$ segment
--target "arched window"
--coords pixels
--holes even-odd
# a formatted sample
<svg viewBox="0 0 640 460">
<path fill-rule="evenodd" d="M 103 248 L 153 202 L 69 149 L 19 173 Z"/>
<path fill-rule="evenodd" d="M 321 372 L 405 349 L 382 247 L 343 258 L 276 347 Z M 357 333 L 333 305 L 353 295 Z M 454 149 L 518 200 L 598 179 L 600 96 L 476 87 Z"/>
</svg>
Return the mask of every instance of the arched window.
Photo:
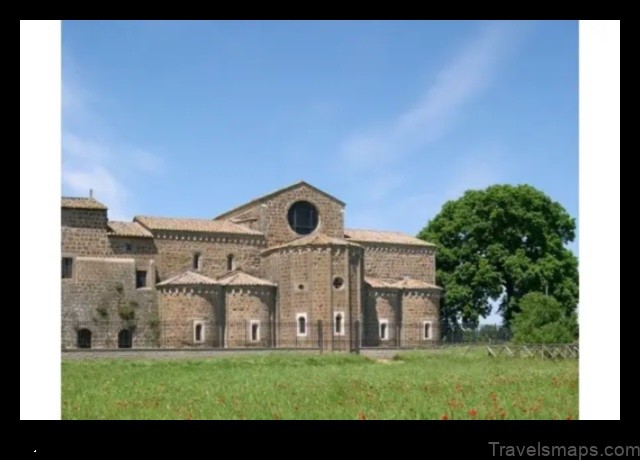
<svg viewBox="0 0 640 460">
<path fill-rule="evenodd" d="M 343 313 L 339 312 L 340 313 L 335 313 L 334 318 L 334 331 L 336 335 L 343 335 L 344 333 L 343 320 L 344 318 Z"/>
<path fill-rule="evenodd" d="M 255 321 L 251 321 L 250 327 L 251 341 L 259 341 L 260 337 L 259 322 Z"/>
<path fill-rule="evenodd" d="M 431 322 L 429 322 L 425 321 L 424 323 L 423 321 L 423 339 L 428 340 L 426 339 L 431 339 Z"/>
<path fill-rule="evenodd" d="M 228 271 L 232 271 L 234 268 L 234 258 L 233 254 L 229 254 L 227 257 L 227 269 Z"/>
<path fill-rule="evenodd" d="M 80 348 L 91 348 L 92 334 L 90 330 L 88 329 L 80 329 L 77 333 L 77 347 Z"/>
<path fill-rule="evenodd" d="M 122 329 L 118 334 L 118 348 L 131 348 L 132 346 L 132 334 L 130 330 L 128 329 Z"/>
<path fill-rule="evenodd" d="M 380 339 L 382 340 L 386 340 L 387 338 L 387 332 L 388 324 L 385 322 L 381 322 L 380 327 Z"/>
<path fill-rule="evenodd" d="M 302 314 L 299 314 L 297 320 L 297 335 L 300 336 L 306 336 L 307 333 L 306 328 L 306 315 Z"/>
<path fill-rule="evenodd" d="M 204 343 L 206 334 L 205 333 L 205 323 L 202 321 L 194 321 L 193 326 L 193 342 L 196 343 Z"/>
</svg>

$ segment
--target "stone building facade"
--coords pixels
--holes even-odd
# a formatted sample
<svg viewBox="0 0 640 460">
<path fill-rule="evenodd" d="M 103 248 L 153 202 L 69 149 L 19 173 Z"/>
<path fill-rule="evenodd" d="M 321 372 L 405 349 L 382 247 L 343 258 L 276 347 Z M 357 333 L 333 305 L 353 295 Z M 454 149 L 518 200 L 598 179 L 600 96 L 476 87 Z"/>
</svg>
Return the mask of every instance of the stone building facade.
<svg viewBox="0 0 640 460">
<path fill-rule="evenodd" d="M 435 285 L 435 245 L 402 233 L 343 228 L 345 203 L 303 181 L 254 200 L 211 219 L 193 219 L 135 216 L 132 222 L 108 221 L 107 207 L 93 198 L 62 197 L 62 348 L 243 347 L 319 347 L 346 350 L 361 346 L 424 346 L 440 339 L 439 312 L 441 289 Z"/>
</svg>

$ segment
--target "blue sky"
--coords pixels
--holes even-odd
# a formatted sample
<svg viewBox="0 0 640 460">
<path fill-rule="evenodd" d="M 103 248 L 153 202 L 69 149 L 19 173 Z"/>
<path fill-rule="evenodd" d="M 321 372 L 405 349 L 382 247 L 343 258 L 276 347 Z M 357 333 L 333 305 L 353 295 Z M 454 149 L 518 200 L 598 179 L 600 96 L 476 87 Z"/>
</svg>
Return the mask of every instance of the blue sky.
<svg viewBox="0 0 640 460">
<path fill-rule="evenodd" d="M 256 197 L 303 179 L 346 202 L 346 226 L 417 233 L 440 209 L 445 201 L 459 197 L 465 190 L 499 183 L 532 184 L 563 205 L 573 217 L 578 217 L 578 23 L 574 21 L 491 22 L 479 21 L 144 21 L 62 21 L 62 124 L 62 191 L 64 195 L 88 195 L 89 189 L 109 207 L 110 218 L 128 220 L 137 214 L 209 218 Z M 569 247 L 577 253 L 577 240 Z"/>
</svg>

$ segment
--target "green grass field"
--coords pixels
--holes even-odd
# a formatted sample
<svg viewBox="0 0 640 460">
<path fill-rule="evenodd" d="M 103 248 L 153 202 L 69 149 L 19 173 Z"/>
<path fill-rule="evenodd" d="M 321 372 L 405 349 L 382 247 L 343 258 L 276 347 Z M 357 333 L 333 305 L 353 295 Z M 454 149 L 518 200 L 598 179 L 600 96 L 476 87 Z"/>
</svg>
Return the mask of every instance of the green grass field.
<svg viewBox="0 0 640 460">
<path fill-rule="evenodd" d="M 62 419 L 396 419 L 578 419 L 578 362 L 574 360 L 541 360 L 537 358 L 492 358 L 473 352 L 468 354 L 441 352 L 404 353 L 390 361 L 379 361 L 355 355 L 279 355 L 189 360 L 105 360 L 63 361 L 62 366 Z"/>
</svg>

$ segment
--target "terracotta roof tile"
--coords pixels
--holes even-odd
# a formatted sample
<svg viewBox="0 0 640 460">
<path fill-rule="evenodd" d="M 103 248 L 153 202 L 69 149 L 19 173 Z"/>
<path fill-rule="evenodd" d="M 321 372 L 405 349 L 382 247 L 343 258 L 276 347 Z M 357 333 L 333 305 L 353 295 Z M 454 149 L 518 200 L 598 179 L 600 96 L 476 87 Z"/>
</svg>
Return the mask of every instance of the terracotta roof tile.
<svg viewBox="0 0 640 460">
<path fill-rule="evenodd" d="M 157 284 L 158 287 L 169 286 L 197 285 L 246 286 L 276 286 L 276 284 L 264 279 L 258 278 L 238 270 L 230 272 L 216 279 L 208 277 L 190 270 L 184 272 Z"/>
<path fill-rule="evenodd" d="M 434 289 L 441 290 L 442 288 L 438 286 L 419 280 L 408 277 L 405 278 L 392 284 L 395 287 L 405 289 Z"/>
<path fill-rule="evenodd" d="M 404 289 L 432 289 L 441 290 L 442 288 L 438 286 L 419 280 L 407 277 L 401 280 L 384 279 L 366 276 L 365 276 L 364 280 L 371 288 Z"/>
<path fill-rule="evenodd" d="M 187 218 L 175 218 L 144 216 L 135 216 L 134 221 L 139 223 L 150 230 L 164 230 L 183 231 L 213 233 L 236 234 L 255 235 L 262 235 L 261 232 L 227 221 L 216 221 L 207 219 Z"/>
<path fill-rule="evenodd" d="M 168 279 L 157 284 L 157 286 L 164 286 L 187 285 L 213 285 L 218 284 L 216 280 L 213 279 L 192 271 L 187 271 L 177 275 Z"/>
<path fill-rule="evenodd" d="M 110 221 L 108 223 L 109 233 L 110 235 L 128 237 L 141 237 L 152 238 L 153 236 L 151 232 L 150 232 L 140 224 L 136 222 Z"/>
<path fill-rule="evenodd" d="M 258 278 L 243 272 L 239 270 L 235 270 L 217 279 L 216 282 L 221 285 L 240 286 L 276 286 L 276 284 L 264 279 Z"/>
<path fill-rule="evenodd" d="M 61 197 L 61 207 L 64 208 L 86 209 L 107 210 L 106 206 L 93 198 L 81 197 Z"/>
<path fill-rule="evenodd" d="M 393 286 L 392 283 L 378 278 L 365 276 L 364 279 L 365 283 L 367 283 L 370 287 L 375 288 L 390 288 L 397 289 L 397 287 Z"/>
<path fill-rule="evenodd" d="M 321 233 L 318 233 L 298 238 L 290 242 L 269 248 L 262 252 L 266 253 L 283 248 L 313 246 L 346 246 L 361 247 L 357 243 L 345 240 L 345 239 L 330 237 Z"/>
<path fill-rule="evenodd" d="M 435 246 L 435 245 L 404 233 L 393 231 L 382 231 L 358 229 L 345 229 L 345 238 L 358 242 L 369 243 L 381 243 L 407 245 L 426 246 Z"/>
</svg>

